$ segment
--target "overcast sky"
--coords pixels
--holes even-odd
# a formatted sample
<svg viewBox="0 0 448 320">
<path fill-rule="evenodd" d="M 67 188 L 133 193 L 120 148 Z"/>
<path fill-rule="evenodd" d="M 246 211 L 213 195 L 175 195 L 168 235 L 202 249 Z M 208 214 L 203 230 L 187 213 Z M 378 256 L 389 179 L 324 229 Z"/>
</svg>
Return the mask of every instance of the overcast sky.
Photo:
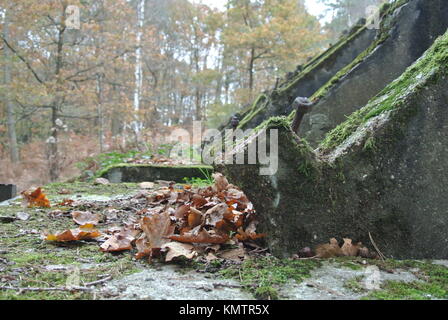
<svg viewBox="0 0 448 320">
<path fill-rule="evenodd" d="M 324 14 L 324 10 L 327 7 L 316 0 L 305 0 L 307 6 L 310 13 L 317 16 Z M 219 9 L 223 9 L 226 2 L 225 0 L 193 0 L 193 2 L 201 2 L 210 6 L 210 7 L 214 7 Z M 329 17 L 325 17 L 324 21 L 328 19 L 329 19 Z"/>
</svg>

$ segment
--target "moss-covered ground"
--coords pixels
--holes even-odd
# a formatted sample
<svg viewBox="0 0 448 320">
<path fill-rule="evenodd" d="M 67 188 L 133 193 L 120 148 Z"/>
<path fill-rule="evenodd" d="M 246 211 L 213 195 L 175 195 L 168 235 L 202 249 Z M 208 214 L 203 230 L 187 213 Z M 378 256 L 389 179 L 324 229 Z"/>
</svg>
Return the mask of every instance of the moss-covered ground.
<svg viewBox="0 0 448 320">
<path fill-rule="evenodd" d="M 55 217 L 48 214 L 54 210 L 68 211 L 69 208 L 55 206 L 51 208 L 22 208 L 19 200 L 8 206 L 0 206 L 0 216 L 15 217 L 18 212 L 26 212 L 31 216 L 27 221 L 18 220 L 8 223 L 0 223 L 0 287 L 7 287 L 24 288 L 28 287 L 39 288 L 53 288 L 64 287 L 68 279 L 76 269 L 80 270 L 79 286 L 108 277 L 117 278 L 136 271 L 142 268 L 133 259 L 129 253 L 112 255 L 100 252 L 98 243 L 94 241 L 82 241 L 64 244 L 56 244 L 42 240 L 41 232 L 45 230 L 52 231 L 59 231 L 77 227 L 70 217 L 65 216 Z M 74 183 L 68 184 L 57 183 L 46 186 L 44 189 L 53 205 L 63 198 L 76 199 L 77 195 L 106 196 L 120 195 L 134 193 L 139 188 L 134 184 L 100 185 L 96 186 L 88 183 Z M 0 299 L 94 299 L 92 293 L 88 291 L 28 291 L 6 290 L 2 289 L 0 293 Z M 62 191 L 70 194 L 62 195 L 57 193 Z"/>
<path fill-rule="evenodd" d="M 27 221 L 17 220 L 8 223 L 0 222 L 0 288 L 0 299 L 102 299 L 92 291 L 30 291 L 6 290 L 5 287 L 24 288 L 58 288 L 65 287 L 69 278 L 79 269 L 79 286 L 106 278 L 117 279 L 150 266 L 135 260 L 132 253 L 113 254 L 101 252 L 97 241 L 80 241 L 72 243 L 56 244 L 42 240 L 41 232 L 45 230 L 54 231 L 77 227 L 69 216 L 54 217 L 48 213 L 54 210 L 69 211 L 67 207 L 55 207 L 47 209 L 23 208 L 18 200 L 7 206 L 0 206 L 0 216 L 14 217 L 19 212 L 26 212 L 31 216 Z M 313 270 L 321 266 L 322 260 L 311 259 L 307 260 L 279 259 L 272 256 L 254 254 L 240 264 L 221 260 L 213 261 L 207 264 L 190 262 L 183 265 L 185 271 L 202 270 L 213 273 L 216 277 L 237 279 L 244 288 L 259 299 L 283 299 L 281 288 L 293 280 L 298 284 L 310 277 Z M 339 258 L 330 260 L 344 268 L 361 270 L 368 265 L 375 265 L 384 271 L 399 269 L 410 271 L 419 279 L 410 283 L 385 281 L 380 290 L 369 292 L 363 290 L 360 277 L 351 279 L 344 285 L 355 292 L 363 294 L 365 299 L 448 299 L 448 268 L 425 261 L 367 260 L 359 258 Z M 44 188 L 53 205 L 63 197 L 72 199 L 78 195 L 103 196 L 111 196 L 133 194 L 139 190 L 136 184 L 96 185 L 78 182 L 69 184 L 57 183 L 49 185 Z M 61 191 L 70 194 L 60 196 Z"/>
</svg>

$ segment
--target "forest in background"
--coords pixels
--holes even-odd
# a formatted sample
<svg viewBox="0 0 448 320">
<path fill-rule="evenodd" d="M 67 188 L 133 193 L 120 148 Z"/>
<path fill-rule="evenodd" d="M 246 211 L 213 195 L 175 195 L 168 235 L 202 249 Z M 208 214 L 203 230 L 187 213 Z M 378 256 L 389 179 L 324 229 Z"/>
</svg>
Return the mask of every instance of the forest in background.
<svg viewBox="0 0 448 320">
<path fill-rule="evenodd" d="M 304 0 L 227 0 L 224 12 L 186 0 L 32 0 L 11 1 L 1 0 L 0 83 L 0 183 L 16 183 L 22 188 L 68 178 L 78 174 L 77 163 L 104 153 L 116 151 L 122 153 L 139 151 L 148 154 L 160 151 L 166 143 L 166 138 L 174 128 L 189 128 L 194 120 L 200 120 L 209 127 L 216 128 L 232 114 L 242 110 L 250 104 L 258 92 L 272 88 L 277 80 L 335 42 L 340 34 L 365 15 L 366 6 L 385 2 L 380 0 L 323 0 L 332 16 L 331 22 L 322 25 L 318 18 L 307 12 Z M 73 14 L 69 6 L 80 8 L 80 24 L 78 29 L 68 24 Z"/>
</svg>

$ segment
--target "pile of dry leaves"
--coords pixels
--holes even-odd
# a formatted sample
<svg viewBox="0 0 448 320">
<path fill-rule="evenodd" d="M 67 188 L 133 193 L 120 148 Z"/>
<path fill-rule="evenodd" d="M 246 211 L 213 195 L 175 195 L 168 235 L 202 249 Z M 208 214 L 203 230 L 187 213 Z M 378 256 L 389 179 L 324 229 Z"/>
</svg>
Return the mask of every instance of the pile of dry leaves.
<svg viewBox="0 0 448 320">
<path fill-rule="evenodd" d="M 244 256 L 243 243 L 251 242 L 264 236 L 256 233 L 256 226 L 255 211 L 252 204 L 241 190 L 230 184 L 223 175 L 216 173 L 214 177 L 214 185 L 206 188 L 194 189 L 189 186 L 185 186 L 181 189 L 176 189 L 174 183 L 161 187 L 155 191 L 142 191 L 133 198 L 136 204 L 141 203 L 140 208 L 135 204 L 134 211 L 131 217 L 122 223 L 121 227 L 114 226 L 103 231 L 97 229 L 104 219 L 102 214 L 85 211 L 74 211 L 64 212 L 56 210 L 49 213 L 55 215 L 70 215 L 79 228 L 71 229 L 56 233 L 44 232 L 44 239 L 48 241 L 62 242 L 95 239 L 101 242 L 100 249 L 105 252 L 116 252 L 136 249 L 136 255 L 137 259 L 161 257 L 168 261 L 178 257 L 192 259 L 198 256 L 203 256 L 209 261 L 219 257 L 223 247 L 234 247 L 233 254 Z M 49 202 L 44 193 L 39 189 L 35 191 L 23 194 L 24 199 L 28 206 L 38 206 L 44 204 L 49 206 Z M 77 204 L 70 200 L 65 200 L 57 205 L 75 208 Z M 152 187 L 153 183 L 141 183 L 141 188 Z"/>
</svg>

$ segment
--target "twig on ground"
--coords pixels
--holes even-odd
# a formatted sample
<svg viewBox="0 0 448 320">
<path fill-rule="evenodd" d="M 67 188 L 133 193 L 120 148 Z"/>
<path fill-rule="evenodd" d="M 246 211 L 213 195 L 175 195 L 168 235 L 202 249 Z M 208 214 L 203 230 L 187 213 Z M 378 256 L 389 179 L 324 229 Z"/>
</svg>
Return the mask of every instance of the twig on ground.
<svg viewBox="0 0 448 320">
<path fill-rule="evenodd" d="M 374 240 L 373 239 L 373 238 L 370 232 L 369 233 L 369 237 L 371 242 L 375 249 L 382 261 L 385 261 L 386 259 L 386 258 L 379 249 Z"/>
<path fill-rule="evenodd" d="M 216 288 L 222 287 L 225 288 L 244 288 L 244 286 L 242 285 L 231 284 L 219 283 L 213 283 L 213 287 Z"/>
<path fill-rule="evenodd" d="M 86 288 L 87 287 L 96 285 L 101 284 L 112 279 L 112 276 L 108 276 L 102 279 L 87 283 L 84 284 Z"/>
<path fill-rule="evenodd" d="M 93 289 L 94 288 L 82 287 L 52 287 L 48 288 L 30 287 L 20 287 L 4 286 L 0 286 L 0 290 L 13 290 L 22 292 L 23 291 L 92 291 Z"/>
</svg>

